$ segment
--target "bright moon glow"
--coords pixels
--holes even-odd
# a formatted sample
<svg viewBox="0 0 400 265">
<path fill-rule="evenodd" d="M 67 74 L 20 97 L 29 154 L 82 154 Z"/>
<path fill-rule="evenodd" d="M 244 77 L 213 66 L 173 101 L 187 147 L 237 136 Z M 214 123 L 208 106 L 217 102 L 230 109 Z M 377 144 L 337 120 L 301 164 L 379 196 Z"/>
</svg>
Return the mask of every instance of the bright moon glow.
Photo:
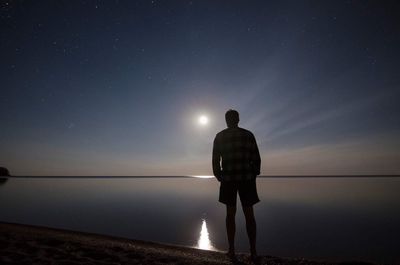
<svg viewBox="0 0 400 265">
<path fill-rule="evenodd" d="M 204 125 L 208 124 L 208 117 L 204 115 L 201 115 L 198 120 L 200 125 Z"/>
<path fill-rule="evenodd" d="M 209 175 L 193 175 L 193 177 L 198 178 L 206 179 L 213 178 L 213 176 Z"/>
<path fill-rule="evenodd" d="M 198 240 L 198 247 L 199 249 L 208 250 L 212 250 L 213 248 L 213 247 L 209 238 L 209 234 L 207 228 L 206 222 L 204 218 L 202 221 L 202 225 L 199 239 Z"/>
</svg>

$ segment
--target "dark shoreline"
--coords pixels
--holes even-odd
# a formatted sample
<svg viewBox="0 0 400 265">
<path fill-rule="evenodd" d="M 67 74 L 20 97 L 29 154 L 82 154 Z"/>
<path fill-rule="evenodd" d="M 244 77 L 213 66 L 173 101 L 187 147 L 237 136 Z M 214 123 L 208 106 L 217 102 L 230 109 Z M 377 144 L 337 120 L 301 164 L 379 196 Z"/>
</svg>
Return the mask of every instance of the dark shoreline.
<svg viewBox="0 0 400 265">
<path fill-rule="evenodd" d="M 110 236 L 44 227 L 0 222 L 0 264 L 67 264 L 71 265 L 86 264 L 101 264 L 105 265 L 118 264 L 202 264 L 252 264 L 249 259 L 249 255 L 245 253 L 238 253 L 238 262 L 232 263 L 223 252 L 202 250 L 188 247 L 170 245 L 137 240 L 133 240 Z M 326 264 L 347 265 L 373 265 L 373 263 L 361 262 L 343 262 L 313 261 L 300 258 L 284 258 L 269 256 L 261 256 L 259 264 L 278 265 L 322 265 Z"/>
</svg>

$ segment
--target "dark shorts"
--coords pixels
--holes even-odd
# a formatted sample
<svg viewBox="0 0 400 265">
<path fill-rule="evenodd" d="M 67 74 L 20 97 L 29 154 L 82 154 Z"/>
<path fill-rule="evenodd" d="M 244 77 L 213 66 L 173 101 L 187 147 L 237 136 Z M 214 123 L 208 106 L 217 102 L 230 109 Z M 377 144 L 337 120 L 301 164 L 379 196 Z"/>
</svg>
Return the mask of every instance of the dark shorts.
<svg viewBox="0 0 400 265">
<path fill-rule="evenodd" d="M 257 192 L 256 184 L 256 180 L 251 180 L 249 181 L 233 181 L 221 182 L 220 185 L 219 202 L 223 203 L 229 206 L 236 206 L 237 198 L 237 193 L 239 193 L 240 200 L 243 207 L 251 206 L 255 204 L 260 201 Z"/>
</svg>

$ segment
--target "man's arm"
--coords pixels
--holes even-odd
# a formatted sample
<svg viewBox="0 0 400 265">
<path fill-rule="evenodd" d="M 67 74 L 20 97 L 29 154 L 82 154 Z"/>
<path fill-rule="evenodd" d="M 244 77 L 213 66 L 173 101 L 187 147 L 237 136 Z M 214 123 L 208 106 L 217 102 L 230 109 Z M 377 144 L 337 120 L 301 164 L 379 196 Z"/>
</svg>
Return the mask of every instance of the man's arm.
<svg viewBox="0 0 400 265">
<path fill-rule="evenodd" d="M 221 155 L 218 142 L 217 137 L 215 137 L 213 145 L 212 160 L 213 173 L 215 177 L 216 177 L 218 181 L 221 181 L 221 167 L 220 163 Z"/>
<path fill-rule="evenodd" d="M 254 134 L 252 138 L 253 144 L 252 160 L 252 164 L 256 175 L 260 175 L 261 159 L 259 151 L 256 140 L 254 136 Z"/>
</svg>

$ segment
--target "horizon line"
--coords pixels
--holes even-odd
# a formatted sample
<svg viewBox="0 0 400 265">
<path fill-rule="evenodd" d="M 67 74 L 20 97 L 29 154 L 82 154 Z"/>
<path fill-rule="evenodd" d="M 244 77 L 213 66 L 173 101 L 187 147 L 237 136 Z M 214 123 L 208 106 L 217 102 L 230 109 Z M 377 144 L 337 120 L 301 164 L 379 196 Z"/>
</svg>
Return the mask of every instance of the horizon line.
<svg viewBox="0 0 400 265">
<path fill-rule="evenodd" d="M 112 176 L 80 175 L 82 176 L 76 175 L 65 175 L 67 176 L 59 175 L 54 176 L 50 175 L 41 176 L 39 175 L 15 175 L 11 176 L 0 176 L 0 178 L 188 178 L 209 179 L 216 178 L 211 175 L 166 175 L 168 176 L 157 175 L 153 176 L 149 175 L 142 175 L 134 176 L 136 175 L 128 176 L 125 175 L 121 176 L 116 175 Z M 400 174 L 364 174 L 366 175 L 358 174 L 351 174 L 349 175 L 261 175 L 256 178 L 330 178 L 334 177 L 338 178 L 343 177 L 341 178 L 348 177 L 362 178 L 371 177 L 400 177 Z"/>
</svg>

